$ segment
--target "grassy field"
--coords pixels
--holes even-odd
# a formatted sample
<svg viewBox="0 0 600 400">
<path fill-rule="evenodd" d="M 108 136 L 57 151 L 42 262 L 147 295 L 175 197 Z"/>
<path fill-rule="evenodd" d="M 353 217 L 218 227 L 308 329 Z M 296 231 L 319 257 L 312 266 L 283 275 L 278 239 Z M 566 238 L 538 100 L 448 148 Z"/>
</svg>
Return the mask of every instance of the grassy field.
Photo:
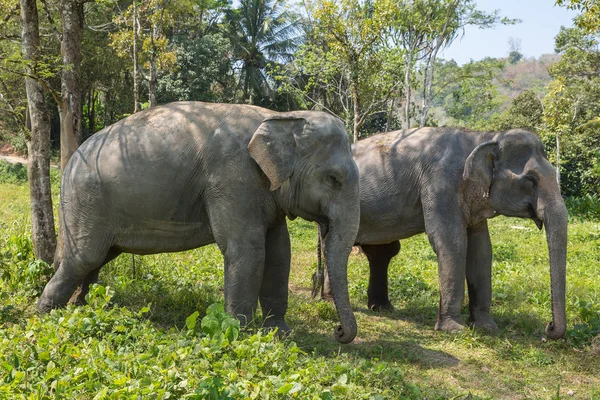
<svg viewBox="0 0 600 400">
<path fill-rule="evenodd" d="M 69 307 L 41 317 L 35 314 L 34 303 L 50 273 L 50 267 L 33 260 L 28 232 L 28 189 L 21 179 L 0 182 L 0 398 L 51 399 L 241 398 L 358 399 L 435 398 L 550 399 L 563 398 L 600 399 L 600 223 L 573 219 L 570 224 L 567 275 L 568 340 L 564 341 L 543 341 L 545 324 L 551 319 L 548 259 L 544 233 L 529 221 L 499 217 L 490 222 L 494 249 L 492 314 L 501 330 L 493 335 L 470 330 L 455 335 L 433 331 L 438 299 L 436 258 L 423 234 L 402 242 L 403 249 L 390 268 L 390 297 L 397 311 L 381 314 L 366 309 L 367 263 L 364 255 L 352 254 L 349 267 L 350 293 L 359 328 L 359 334 L 351 345 L 338 345 L 331 335 L 337 319 L 333 305 L 310 298 L 311 277 L 316 265 L 314 224 L 299 220 L 290 222 L 293 252 L 288 321 L 294 332 L 286 341 L 261 332 L 243 331 L 238 336 L 235 324 L 214 307 L 209 310 L 210 317 L 202 320 L 210 304 L 222 301 L 223 260 L 215 245 L 183 253 L 143 256 L 122 255 L 103 269 L 100 286 L 93 291 L 88 307 Z"/>
</svg>

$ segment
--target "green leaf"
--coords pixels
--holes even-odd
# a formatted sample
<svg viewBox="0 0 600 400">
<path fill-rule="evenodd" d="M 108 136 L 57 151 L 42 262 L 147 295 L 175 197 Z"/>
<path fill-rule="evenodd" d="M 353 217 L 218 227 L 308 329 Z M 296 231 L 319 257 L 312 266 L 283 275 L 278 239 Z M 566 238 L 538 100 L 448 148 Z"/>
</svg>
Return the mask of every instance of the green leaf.
<svg viewBox="0 0 600 400">
<path fill-rule="evenodd" d="M 291 383 L 287 383 L 283 385 L 277 390 L 277 393 L 282 394 L 287 394 L 292 389 L 294 385 Z"/>
<path fill-rule="evenodd" d="M 49 361 L 50 359 L 50 353 L 47 351 L 43 351 L 38 354 L 38 359 L 41 361 Z"/>
<path fill-rule="evenodd" d="M 186 325 L 189 331 L 190 330 L 194 330 L 194 329 L 196 325 L 197 319 L 199 315 L 199 313 L 200 312 L 196 311 L 186 318 Z"/>
<path fill-rule="evenodd" d="M 222 304 L 218 303 L 213 303 L 208 307 L 206 311 L 207 315 L 209 315 L 219 313 L 224 313 L 224 307 Z"/>
<path fill-rule="evenodd" d="M 226 338 L 231 342 L 237 339 L 239 335 L 240 327 L 240 323 L 237 319 L 229 317 L 224 320 L 221 325 L 221 329 L 224 333 Z"/>
<path fill-rule="evenodd" d="M 219 332 L 220 332 L 220 325 L 218 320 L 212 315 L 206 315 L 202 320 L 201 325 L 202 329 L 206 334 L 212 338 L 213 336 Z"/>
</svg>

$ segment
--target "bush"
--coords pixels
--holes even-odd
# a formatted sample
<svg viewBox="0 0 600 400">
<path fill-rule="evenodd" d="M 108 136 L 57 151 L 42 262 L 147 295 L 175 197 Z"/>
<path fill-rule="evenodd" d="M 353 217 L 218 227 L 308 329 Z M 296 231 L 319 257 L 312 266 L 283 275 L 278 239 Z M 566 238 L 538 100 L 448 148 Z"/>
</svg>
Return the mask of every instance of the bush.
<svg viewBox="0 0 600 400">
<path fill-rule="evenodd" d="M 18 163 L 17 164 L 13 164 L 0 160 L 0 183 L 19 184 L 24 184 L 28 182 L 27 168 L 26 165 Z M 57 168 L 50 168 L 50 180 L 52 188 L 58 188 L 60 184 L 61 174 L 60 170 Z"/>
<path fill-rule="evenodd" d="M 38 296 L 53 272 L 52 267 L 43 261 L 35 259 L 32 242 L 24 224 L 13 223 L 10 229 L 1 232 L 0 239 L 0 276 L 13 291 L 20 291 L 25 293 L 30 296 Z"/>
<path fill-rule="evenodd" d="M 570 217 L 582 220 L 600 220 L 600 196 L 593 194 L 589 194 L 582 197 L 569 197 L 565 199 L 565 201 Z"/>
<path fill-rule="evenodd" d="M 588 301 L 579 301 L 578 305 L 580 317 L 582 319 L 583 323 L 575 325 L 572 330 L 568 331 L 568 339 L 572 345 L 579 347 L 592 344 L 600 338 L 600 304 Z"/>
<path fill-rule="evenodd" d="M 27 170 L 26 166 L 22 164 L 12 164 L 5 161 L 0 161 L 0 183 L 22 184 L 28 182 Z"/>
</svg>

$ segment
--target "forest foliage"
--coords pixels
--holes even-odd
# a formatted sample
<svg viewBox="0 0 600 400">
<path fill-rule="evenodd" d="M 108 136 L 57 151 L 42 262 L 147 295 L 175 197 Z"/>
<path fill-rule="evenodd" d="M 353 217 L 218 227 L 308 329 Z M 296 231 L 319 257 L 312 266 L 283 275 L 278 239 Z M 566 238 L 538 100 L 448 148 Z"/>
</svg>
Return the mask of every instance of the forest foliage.
<svg viewBox="0 0 600 400">
<path fill-rule="evenodd" d="M 290 224 L 294 249 L 289 316 L 294 333 L 287 341 L 259 330 L 241 330 L 238 322 L 222 311 L 223 260 L 215 245 L 173 255 L 120 257 L 105 267 L 101 281 L 108 286 L 94 286 L 88 297 L 88 306 L 56 310 L 42 317 L 35 315 L 35 301 L 53 269 L 35 253 L 35 235 L 29 234 L 27 178 L 25 167 L 0 163 L 0 259 L 0 397 L 59 398 L 354 398 L 541 397 L 582 396 L 598 398 L 598 357 L 600 346 L 600 301 L 597 291 L 600 205 L 600 15 L 595 0 L 558 0 L 556 4 L 578 10 L 574 26 L 560 28 L 555 37 L 555 54 L 533 59 L 522 56 L 517 38 L 507 44 L 507 58 L 472 60 L 462 66 L 437 54 L 464 33 L 467 26 L 483 28 L 520 22 L 503 16 L 500 11 L 482 12 L 474 0 L 307 0 L 297 5 L 281 0 L 95 0 L 42 0 L 36 3 L 40 42 L 34 59 L 22 57 L 20 12 L 25 0 L 0 0 L 0 140 L 25 153 L 32 142 L 24 78 L 33 79 L 43 87 L 49 111 L 54 155 L 58 152 L 69 92 L 64 87 L 69 74 L 78 87 L 83 141 L 104 127 L 139 110 L 172 101 L 185 100 L 254 104 L 277 110 L 322 109 L 341 117 L 355 141 L 380 131 L 428 125 L 484 130 L 531 129 L 542 137 L 550 160 L 560 167 L 562 190 L 570 213 L 568 331 L 566 342 L 539 342 L 551 313 L 546 258 L 539 253 L 544 237 L 527 222 L 497 218 L 490 222 L 494 242 L 494 312 L 501 328 L 497 336 L 468 330 L 456 336 L 432 332 L 439 296 L 434 254 L 423 235 L 402 242 L 412 251 L 403 251 L 391 266 L 390 295 L 398 310 L 383 316 L 364 309 L 368 273 L 365 258 L 355 254 L 350 257 L 349 290 L 361 331 L 356 343 L 342 348 L 329 337 L 336 317 L 333 305 L 307 298 L 314 261 L 315 226 L 298 220 Z M 84 18 L 80 68 L 65 61 L 65 28 L 69 22 L 63 6 L 68 3 L 81 7 Z M 50 180 L 55 208 L 61 171 L 50 170 Z"/>
<path fill-rule="evenodd" d="M 137 99 L 140 109 L 176 100 L 249 103 L 278 110 L 324 109 L 340 117 L 356 140 L 380 131 L 427 125 L 444 125 L 483 130 L 532 129 L 543 137 L 550 160 L 560 166 L 562 174 L 561 188 L 567 197 L 598 193 L 600 178 L 600 73 L 600 37 L 594 17 L 595 3 L 583 1 L 557 1 L 561 5 L 582 11 L 574 26 L 557 31 L 555 53 L 535 59 L 522 57 L 519 38 L 509 40 L 506 58 L 473 60 L 463 65 L 437 57 L 438 51 L 448 46 L 470 25 L 483 29 L 502 24 L 515 24 L 521 21 L 501 16 L 499 9 L 489 14 L 478 9 L 474 0 L 419 0 L 410 2 L 339 0 L 312 0 L 297 5 L 281 0 L 244 0 L 234 4 L 225 0 L 143 0 L 127 1 L 106 0 L 85 2 L 81 76 L 83 138 L 88 137 L 98 130 L 134 112 Z M 26 151 L 26 100 L 23 76 L 26 65 L 20 50 L 19 1 L 2 0 L 0 6 L 0 140 L 10 142 L 21 152 Z M 54 100 L 61 89 L 60 73 L 66 68 L 60 61 L 61 29 L 58 1 L 40 2 L 41 60 L 35 64 L 35 77 L 44 83 L 51 112 L 53 146 L 58 147 L 59 113 Z"/>
</svg>

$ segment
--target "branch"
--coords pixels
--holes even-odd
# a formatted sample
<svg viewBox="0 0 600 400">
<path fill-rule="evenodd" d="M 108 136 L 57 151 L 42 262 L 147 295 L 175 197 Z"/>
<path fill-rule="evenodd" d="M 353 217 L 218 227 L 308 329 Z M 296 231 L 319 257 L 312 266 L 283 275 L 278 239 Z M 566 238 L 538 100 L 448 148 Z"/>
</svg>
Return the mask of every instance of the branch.
<svg viewBox="0 0 600 400">
<path fill-rule="evenodd" d="M 51 14 L 47 3 L 46 0 L 40 0 L 42 4 L 46 14 L 48 21 L 53 29 L 54 33 L 54 34 L 60 43 L 62 40 L 62 36 L 61 34 L 56 27 L 56 26 Z"/>
<path fill-rule="evenodd" d="M 4 71 L 28 78 L 32 79 L 40 83 L 44 88 L 52 97 L 55 102 L 58 105 L 62 104 L 62 99 L 59 98 L 56 93 L 44 79 L 37 75 L 25 72 L 13 70 L 5 67 L 5 66 L 0 65 L 0 70 L 4 70 Z"/>
<path fill-rule="evenodd" d="M 340 117 L 337 114 L 327 107 L 321 102 L 313 98 L 302 90 L 297 86 L 295 86 L 297 90 L 299 90 L 302 95 L 315 104 L 320 105 L 323 109 L 327 111 L 331 114 L 342 120 L 344 119 Z M 294 79 L 291 81 L 295 83 Z"/>
<path fill-rule="evenodd" d="M 114 23 L 111 21 L 103 24 L 95 25 L 86 25 L 87 28 L 93 31 L 98 32 L 109 32 L 114 30 Z"/>
<path fill-rule="evenodd" d="M 17 111 L 15 109 L 12 105 L 5 97 L 1 92 L 0 94 L 0 99 L 8 106 L 9 110 L 8 114 L 10 114 L 13 118 L 14 119 L 17 126 L 21 126 L 23 125 L 22 120 L 23 115 Z M 4 91 L 8 94 L 9 90 L 5 82 L 0 77 L 0 83 L 2 86 Z"/>
</svg>

